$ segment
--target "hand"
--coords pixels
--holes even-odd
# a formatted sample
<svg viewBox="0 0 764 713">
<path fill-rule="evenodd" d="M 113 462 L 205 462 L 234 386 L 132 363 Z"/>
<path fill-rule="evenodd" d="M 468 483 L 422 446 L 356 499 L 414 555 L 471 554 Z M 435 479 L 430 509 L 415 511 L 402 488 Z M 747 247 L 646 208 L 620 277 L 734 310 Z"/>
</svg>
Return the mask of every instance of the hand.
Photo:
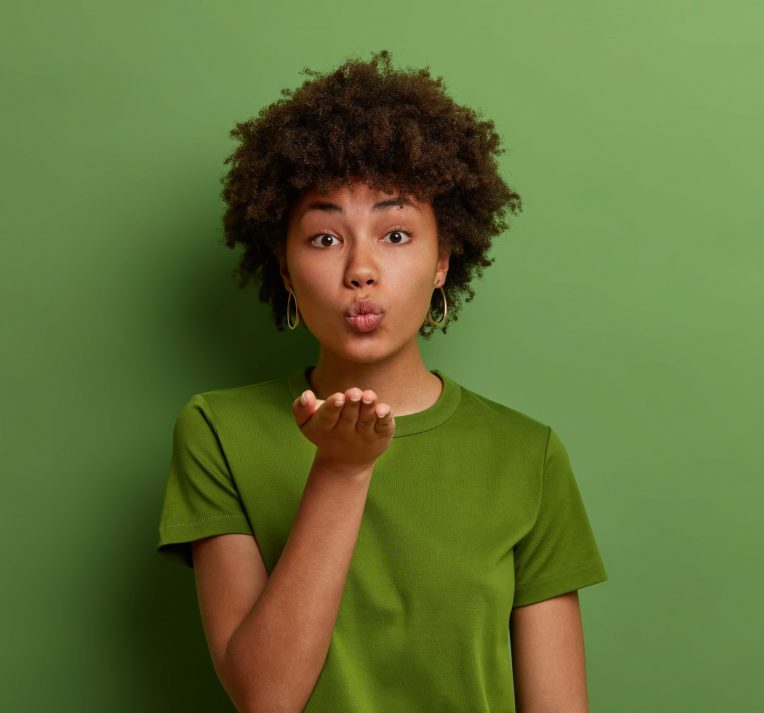
<svg viewBox="0 0 764 713">
<path fill-rule="evenodd" d="M 395 423 L 389 405 L 377 402 L 377 394 L 373 391 L 353 387 L 342 393 L 338 391 L 325 400 L 319 400 L 311 390 L 303 391 L 306 403 L 301 405 L 299 398 L 294 401 L 293 410 L 296 422 L 302 433 L 317 447 L 316 458 L 329 468 L 345 474 L 353 474 L 372 468 L 375 461 L 389 447 L 395 428 Z"/>
</svg>

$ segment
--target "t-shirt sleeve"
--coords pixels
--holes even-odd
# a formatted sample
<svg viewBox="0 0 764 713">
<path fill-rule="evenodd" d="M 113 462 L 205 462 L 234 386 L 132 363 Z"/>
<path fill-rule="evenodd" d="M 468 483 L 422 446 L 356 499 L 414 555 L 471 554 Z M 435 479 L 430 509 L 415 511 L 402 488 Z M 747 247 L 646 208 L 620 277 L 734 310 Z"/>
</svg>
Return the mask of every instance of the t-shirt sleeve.
<svg viewBox="0 0 764 713">
<path fill-rule="evenodd" d="M 566 448 L 553 429 L 550 426 L 544 461 L 539 506 L 535 521 L 529 532 L 514 546 L 515 588 L 513 606 L 526 605 L 607 580 L 608 578 L 574 474 Z"/>
<path fill-rule="evenodd" d="M 159 536 L 157 547 L 159 553 L 181 561 L 189 567 L 193 567 L 190 542 L 209 536 L 232 533 L 253 534 L 219 439 L 212 412 L 206 399 L 200 394 L 195 394 L 182 408 L 174 424 L 172 453 L 159 524 Z"/>
</svg>

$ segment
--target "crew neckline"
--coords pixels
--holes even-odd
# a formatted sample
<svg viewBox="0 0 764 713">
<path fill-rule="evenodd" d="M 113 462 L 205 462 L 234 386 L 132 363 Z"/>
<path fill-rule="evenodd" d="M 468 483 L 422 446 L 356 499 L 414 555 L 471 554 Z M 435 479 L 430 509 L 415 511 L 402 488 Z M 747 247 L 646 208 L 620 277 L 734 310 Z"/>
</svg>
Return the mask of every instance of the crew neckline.
<svg viewBox="0 0 764 713">
<path fill-rule="evenodd" d="M 437 369 L 429 370 L 441 379 L 443 387 L 437 401 L 425 410 L 400 416 L 395 416 L 395 430 L 393 438 L 411 435 L 429 430 L 438 426 L 447 420 L 456 409 L 461 398 L 461 386 Z M 307 375 L 315 366 L 309 365 L 300 368 L 287 376 L 286 383 L 289 393 L 294 401 L 304 390 L 312 388 Z"/>
</svg>

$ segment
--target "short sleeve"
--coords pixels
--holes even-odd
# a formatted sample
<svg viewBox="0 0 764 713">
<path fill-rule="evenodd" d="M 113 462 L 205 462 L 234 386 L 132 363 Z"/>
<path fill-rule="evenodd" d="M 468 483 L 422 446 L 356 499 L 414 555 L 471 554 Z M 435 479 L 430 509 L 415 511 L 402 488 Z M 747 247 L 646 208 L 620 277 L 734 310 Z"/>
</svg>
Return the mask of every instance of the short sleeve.
<svg viewBox="0 0 764 713">
<path fill-rule="evenodd" d="M 544 461 L 538 512 L 533 526 L 514 547 L 515 577 L 515 590 L 513 606 L 521 606 L 546 599 L 604 581 L 608 578 L 572 468 L 570 459 L 566 449 L 554 430 L 550 426 Z"/>
<path fill-rule="evenodd" d="M 180 560 L 189 567 L 193 567 L 190 542 L 213 535 L 233 533 L 253 534 L 251 526 L 244 510 L 219 439 L 210 407 L 203 395 L 195 394 L 182 408 L 174 423 L 172 452 L 167 482 L 160 517 L 157 550 L 175 560 Z"/>
</svg>

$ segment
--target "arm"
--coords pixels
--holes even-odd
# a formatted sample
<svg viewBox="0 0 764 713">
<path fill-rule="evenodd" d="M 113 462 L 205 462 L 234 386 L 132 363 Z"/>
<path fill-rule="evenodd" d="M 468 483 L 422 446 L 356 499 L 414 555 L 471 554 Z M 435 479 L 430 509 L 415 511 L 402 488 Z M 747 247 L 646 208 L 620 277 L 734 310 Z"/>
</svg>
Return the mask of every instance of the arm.
<svg viewBox="0 0 764 713">
<path fill-rule="evenodd" d="M 315 465 L 308 478 L 298 513 L 280 558 L 269 579 L 254 538 L 248 535 L 223 535 L 192 543 L 200 609 L 215 669 L 221 682 L 239 711 L 249 713 L 264 711 L 301 711 L 310 696 L 325 661 L 337 615 L 347 573 L 356 542 L 371 476 L 370 471 L 346 482 L 326 475 Z"/>
<path fill-rule="evenodd" d="M 576 590 L 528 605 L 513 608 L 510 617 L 510 633 L 517 713 L 588 713 L 588 704 L 585 663 L 585 653 L 578 593 Z"/>
<path fill-rule="evenodd" d="M 346 408 L 327 402 L 309 420 L 313 421 L 311 435 L 323 444 L 322 435 L 331 434 L 332 444 L 318 449 L 305 486 L 296 518 L 277 564 L 269 579 L 254 537 L 250 535 L 222 535 L 195 541 L 192 545 L 200 611 L 216 673 L 240 713 L 295 713 L 303 710 L 325 662 L 348 571 L 356 543 L 375 460 L 388 445 L 394 429 L 393 418 L 382 404 L 379 410 L 389 415 L 381 418 L 374 413 L 374 402 L 360 406 L 348 399 Z M 363 442 L 363 459 L 358 448 L 345 448 L 352 441 Z M 299 405 L 295 404 L 295 413 L 300 421 Z"/>
</svg>

